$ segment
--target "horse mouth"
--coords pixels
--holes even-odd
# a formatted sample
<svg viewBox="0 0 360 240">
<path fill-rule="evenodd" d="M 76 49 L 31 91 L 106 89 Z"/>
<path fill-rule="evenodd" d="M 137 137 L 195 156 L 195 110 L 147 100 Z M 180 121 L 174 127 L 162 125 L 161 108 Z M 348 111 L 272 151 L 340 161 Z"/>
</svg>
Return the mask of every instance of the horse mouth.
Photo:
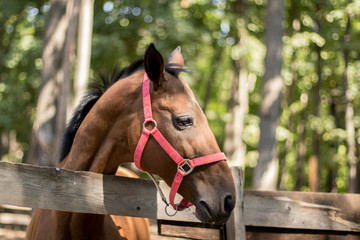
<svg viewBox="0 0 360 240">
<path fill-rule="evenodd" d="M 222 208 L 218 209 L 210 207 L 210 205 L 204 201 L 200 200 L 195 204 L 196 208 L 196 212 L 195 214 L 197 218 L 201 221 L 205 223 L 210 223 L 214 224 L 219 225 L 226 223 L 230 216 L 233 208 L 234 208 L 234 205 L 230 206 L 229 208 L 223 209 Z"/>
</svg>

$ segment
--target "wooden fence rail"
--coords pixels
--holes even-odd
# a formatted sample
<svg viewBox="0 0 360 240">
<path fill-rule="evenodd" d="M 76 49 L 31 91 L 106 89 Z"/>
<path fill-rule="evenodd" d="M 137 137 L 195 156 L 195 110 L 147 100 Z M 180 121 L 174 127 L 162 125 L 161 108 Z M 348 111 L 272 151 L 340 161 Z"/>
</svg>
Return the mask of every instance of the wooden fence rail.
<svg viewBox="0 0 360 240">
<path fill-rule="evenodd" d="M 179 228 L 174 225 L 172 232 L 170 221 L 194 223 L 192 227 L 204 227 L 193 214 L 195 208 L 190 208 L 171 217 L 165 214 L 165 206 L 151 181 L 143 179 L 133 179 L 109 175 L 104 175 L 87 172 L 79 172 L 62 169 L 4 162 L 0 162 L 0 204 L 9 204 L 26 207 L 52 209 L 65 211 L 120 215 L 160 219 L 160 233 L 162 228 L 164 234 L 173 235 Z M 232 217 L 227 226 L 228 230 L 227 239 L 245 239 L 244 231 L 246 226 L 246 239 L 297 239 L 302 234 L 309 236 L 320 236 L 319 232 L 324 235 L 337 237 L 328 239 L 352 239 L 360 239 L 360 195 L 354 194 L 311 193 L 274 191 L 259 191 L 243 190 L 241 172 L 233 169 L 233 175 L 238 186 L 237 193 L 238 202 Z M 221 233 L 214 239 L 222 239 L 226 234 L 223 229 L 218 229 Z M 164 182 L 159 183 L 167 195 L 169 190 Z M 189 235 L 182 237 L 193 237 L 195 231 L 190 231 Z M 288 234 L 296 238 L 280 238 Z M 180 225 L 191 227 L 187 223 Z M 307 238 L 311 239 L 326 239 L 324 238 Z"/>
<path fill-rule="evenodd" d="M 105 175 L 88 172 L 74 171 L 63 169 L 48 167 L 43 167 L 24 164 L 17 164 L 6 162 L 0 162 L 0 204 L 9 204 L 26 207 L 49 209 L 74 212 L 108 214 L 170 220 L 199 222 L 193 214 L 193 208 L 180 212 L 173 217 L 170 217 L 165 214 L 165 205 L 157 193 L 156 188 L 150 180 L 129 178 L 110 175 Z M 165 191 L 165 195 L 168 191 L 168 187 L 161 181 L 160 185 Z"/>
</svg>

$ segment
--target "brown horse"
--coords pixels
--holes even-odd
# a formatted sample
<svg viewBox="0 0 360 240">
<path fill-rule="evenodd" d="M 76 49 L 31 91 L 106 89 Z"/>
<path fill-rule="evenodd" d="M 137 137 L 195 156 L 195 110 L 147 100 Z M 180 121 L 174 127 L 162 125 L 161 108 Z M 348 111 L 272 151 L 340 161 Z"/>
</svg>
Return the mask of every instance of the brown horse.
<svg viewBox="0 0 360 240">
<path fill-rule="evenodd" d="M 144 59 L 137 61 L 121 71 L 114 73 L 110 82 L 103 78 L 103 84 L 86 96 L 83 101 L 77 109 L 65 135 L 65 141 L 60 168 L 82 171 L 89 171 L 106 174 L 114 174 L 120 163 L 134 162 L 134 155 L 141 135 L 145 126 L 144 119 L 143 98 L 142 87 L 144 76 L 148 76 L 151 81 L 149 92 L 151 96 L 152 113 L 158 129 L 179 155 L 187 159 L 192 159 L 220 153 L 219 147 L 204 115 L 189 87 L 178 75 L 183 71 L 184 62 L 179 47 L 173 52 L 166 65 L 161 55 L 151 43 L 145 54 Z M 198 166 L 183 179 L 177 192 L 196 206 L 196 215 L 201 221 L 220 224 L 226 222 L 230 215 L 235 204 L 235 188 L 229 167 L 225 161 L 218 161 Z M 110 216 L 55 211 L 36 209 L 27 232 L 27 239 L 121 239 L 118 229 Z M 158 144 L 154 136 L 150 136 L 141 155 L 141 168 L 150 173 L 158 175 L 170 186 L 179 170 L 178 166 L 164 149 Z"/>
<path fill-rule="evenodd" d="M 106 221 L 112 228 L 116 227 L 118 230 L 121 239 L 140 240 L 150 240 L 150 227 L 149 220 L 145 218 L 122 216 L 110 215 L 111 221 L 106 215 Z M 33 214 L 31 223 L 28 228 L 27 233 L 27 239 L 45 239 L 49 236 L 47 232 L 41 234 L 41 232 L 35 230 L 36 224 L 41 224 L 41 216 L 45 220 L 47 219 L 43 217 L 47 214 L 51 214 L 51 210 L 41 210 L 37 209 Z M 116 174 L 118 176 L 133 178 L 139 178 L 134 172 L 122 167 L 118 167 Z M 42 229 L 45 229 L 45 231 L 48 231 L 54 227 L 51 226 L 52 222 L 48 222 L 42 221 L 43 224 Z M 54 236 L 48 239 L 61 239 L 61 236 Z M 88 227 L 90 228 L 93 226 L 88 221 Z M 84 230 L 85 232 L 80 234 L 83 234 L 89 230 Z M 95 235 L 93 239 L 96 239 Z M 118 240 L 119 238 L 113 238 Z M 45 225 L 48 224 L 48 226 Z"/>
</svg>

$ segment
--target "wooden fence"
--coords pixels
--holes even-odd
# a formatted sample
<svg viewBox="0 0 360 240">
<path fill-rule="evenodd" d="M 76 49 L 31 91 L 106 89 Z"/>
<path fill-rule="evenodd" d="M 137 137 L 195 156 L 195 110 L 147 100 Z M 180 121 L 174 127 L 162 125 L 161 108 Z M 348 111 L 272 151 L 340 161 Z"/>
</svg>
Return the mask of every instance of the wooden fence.
<svg viewBox="0 0 360 240">
<path fill-rule="evenodd" d="M 352 194 L 311 193 L 274 191 L 261 191 L 243 190 L 242 177 L 241 171 L 236 168 L 232 169 L 237 188 L 237 204 L 231 218 L 225 226 L 218 226 L 200 223 L 194 216 L 192 207 L 179 213 L 172 217 L 167 216 L 164 210 L 165 206 L 151 181 L 143 179 L 133 179 L 109 175 L 104 175 L 87 172 L 78 172 L 62 169 L 4 162 L 0 162 L 0 204 L 8 204 L 26 207 L 52 209 L 65 211 L 121 215 L 158 219 L 159 233 L 163 235 L 202 239 L 360 239 L 360 195 Z M 164 183 L 159 183 L 168 195 L 169 188 Z"/>
</svg>

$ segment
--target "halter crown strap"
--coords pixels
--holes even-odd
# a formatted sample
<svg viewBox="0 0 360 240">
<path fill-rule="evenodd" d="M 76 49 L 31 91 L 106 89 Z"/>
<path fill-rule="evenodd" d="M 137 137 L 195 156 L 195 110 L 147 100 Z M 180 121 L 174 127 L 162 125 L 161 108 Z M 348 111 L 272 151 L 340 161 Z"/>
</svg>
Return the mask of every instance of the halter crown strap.
<svg viewBox="0 0 360 240">
<path fill-rule="evenodd" d="M 174 199 L 180 185 L 182 181 L 183 177 L 191 173 L 193 169 L 197 166 L 203 165 L 223 160 L 227 160 L 225 154 L 221 152 L 193 159 L 185 159 L 179 155 L 179 154 L 170 144 L 160 132 L 157 127 L 157 123 L 152 117 L 152 111 L 150 93 L 150 79 L 145 72 L 143 82 L 143 101 L 144 113 L 145 121 L 144 119 L 143 129 L 139 141 L 135 150 L 134 158 L 134 162 L 137 168 L 142 171 L 147 172 L 141 166 L 141 158 L 146 144 L 151 134 L 155 139 L 165 151 L 173 160 L 178 166 L 178 168 L 171 187 L 170 194 L 169 198 L 171 206 L 176 210 L 181 210 L 188 207 L 193 204 L 184 199 L 178 204 L 174 204 Z M 150 173 L 149 175 L 154 182 L 162 197 L 167 206 L 168 204 L 156 182 Z M 152 123 L 151 130 L 147 129 L 147 124 Z"/>
<path fill-rule="evenodd" d="M 145 72 L 144 76 L 143 83 L 142 95 L 143 93 L 143 105 L 144 111 L 145 121 L 148 120 L 153 119 L 152 116 L 152 111 L 150 93 L 150 80 L 147 74 Z"/>
</svg>

